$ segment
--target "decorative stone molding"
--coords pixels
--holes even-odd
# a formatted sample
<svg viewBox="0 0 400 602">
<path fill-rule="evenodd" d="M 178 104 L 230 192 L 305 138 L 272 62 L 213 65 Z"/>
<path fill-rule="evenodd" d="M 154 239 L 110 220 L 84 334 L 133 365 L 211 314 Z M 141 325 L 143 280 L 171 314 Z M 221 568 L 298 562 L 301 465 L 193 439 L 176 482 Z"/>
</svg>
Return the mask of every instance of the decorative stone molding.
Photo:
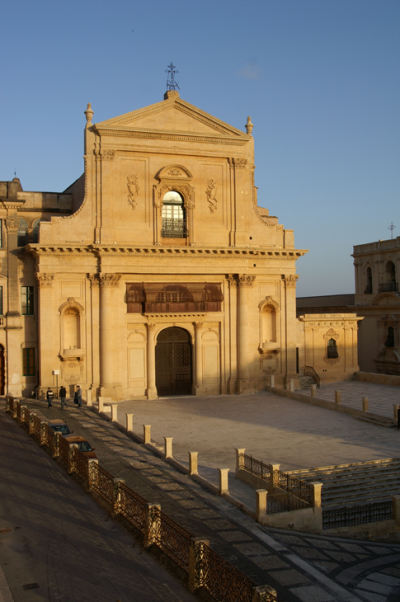
<svg viewBox="0 0 400 602">
<path fill-rule="evenodd" d="M 135 174 L 131 174 L 133 175 L 127 176 L 128 199 L 129 204 L 131 205 L 132 209 L 135 209 L 138 201 L 138 197 L 140 192 L 138 181 L 138 176 Z"/>
<path fill-rule="evenodd" d="M 99 286 L 99 275 L 97 274 L 89 274 L 88 272 L 87 277 L 90 282 L 92 287 L 95 287 Z"/>
<path fill-rule="evenodd" d="M 299 275 L 293 274 L 295 275 L 291 275 L 283 276 L 283 279 L 286 285 L 286 287 L 295 287 L 297 282 L 298 276 Z"/>
<path fill-rule="evenodd" d="M 20 219 L 18 215 L 11 215 L 6 218 L 6 227 L 9 233 L 14 232 L 12 233 L 18 232 L 19 225 L 19 221 Z"/>
<path fill-rule="evenodd" d="M 99 274 L 99 280 L 100 286 L 105 287 L 113 287 L 117 286 L 121 278 L 121 274 L 106 273 L 103 273 Z"/>
<path fill-rule="evenodd" d="M 237 275 L 233 274 L 228 274 L 227 276 L 226 274 L 226 279 L 231 287 L 236 287 L 238 284 Z"/>
<path fill-rule="evenodd" d="M 243 287 L 244 286 L 249 287 L 253 286 L 255 279 L 255 275 L 242 274 L 238 276 L 238 281 L 239 285 Z"/>
<path fill-rule="evenodd" d="M 113 160 L 115 156 L 115 151 L 113 150 L 104 150 L 101 152 L 101 156 L 103 160 Z"/>
<path fill-rule="evenodd" d="M 42 273 L 36 273 L 36 277 L 38 281 L 40 288 L 50 287 L 53 283 L 54 279 L 54 274 Z"/>
<path fill-rule="evenodd" d="M 206 195 L 209 207 L 210 212 L 212 213 L 217 209 L 218 201 L 216 197 L 216 185 L 215 181 L 212 177 L 210 180 L 209 178 L 208 185 L 206 191 Z"/>
<path fill-rule="evenodd" d="M 242 169 L 246 167 L 247 163 L 247 159 L 241 158 L 233 158 L 233 165 L 238 169 Z"/>
</svg>

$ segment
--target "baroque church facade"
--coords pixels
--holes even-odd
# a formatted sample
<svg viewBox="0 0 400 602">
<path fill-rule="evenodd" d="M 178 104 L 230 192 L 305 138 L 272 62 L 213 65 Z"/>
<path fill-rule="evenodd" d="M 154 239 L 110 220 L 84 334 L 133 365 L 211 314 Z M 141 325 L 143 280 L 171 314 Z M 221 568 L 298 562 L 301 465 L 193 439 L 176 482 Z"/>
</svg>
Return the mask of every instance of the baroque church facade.
<svg viewBox="0 0 400 602">
<path fill-rule="evenodd" d="M 306 252 L 295 248 L 293 231 L 286 229 L 258 203 L 254 178 L 254 152 L 253 125 L 248 117 L 244 133 L 181 99 L 176 89 L 167 91 L 162 102 L 95 124 L 91 106 L 86 107 L 84 174 L 62 193 L 24 192 L 18 179 L 0 183 L 2 249 L 2 320 L 0 328 L 0 364 L 3 390 L 18 396 L 55 385 L 54 374 L 59 374 L 58 381 L 72 388 L 79 383 L 84 390 L 116 400 L 190 394 L 201 395 L 250 392 L 264 389 L 273 374 L 276 385 L 284 385 L 301 374 L 305 364 L 319 360 L 326 379 L 345 378 L 357 370 L 357 319 L 355 315 L 306 316 L 296 319 L 296 260 Z M 333 340 L 336 356 L 328 353 Z"/>
</svg>

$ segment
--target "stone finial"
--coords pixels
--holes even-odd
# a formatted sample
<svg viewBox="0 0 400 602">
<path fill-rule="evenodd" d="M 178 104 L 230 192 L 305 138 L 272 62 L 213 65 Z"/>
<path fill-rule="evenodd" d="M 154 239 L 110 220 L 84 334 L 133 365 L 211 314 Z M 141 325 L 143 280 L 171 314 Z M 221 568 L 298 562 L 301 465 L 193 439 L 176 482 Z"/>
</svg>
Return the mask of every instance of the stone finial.
<svg viewBox="0 0 400 602">
<path fill-rule="evenodd" d="M 92 120 L 94 113 L 94 112 L 92 109 L 91 103 L 88 103 L 86 111 L 84 112 L 86 116 L 87 124 L 87 126 L 90 126 L 92 124 Z"/>
<path fill-rule="evenodd" d="M 252 133 L 254 124 L 252 122 L 250 116 L 249 117 L 248 115 L 246 124 L 245 126 L 247 134 L 251 135 Z"/>
</svg>

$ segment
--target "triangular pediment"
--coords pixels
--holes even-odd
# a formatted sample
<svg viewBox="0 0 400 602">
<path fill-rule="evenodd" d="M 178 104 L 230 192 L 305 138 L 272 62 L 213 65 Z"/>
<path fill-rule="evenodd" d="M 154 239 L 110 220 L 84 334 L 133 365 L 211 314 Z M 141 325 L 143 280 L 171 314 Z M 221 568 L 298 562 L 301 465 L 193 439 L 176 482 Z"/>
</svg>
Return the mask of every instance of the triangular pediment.
<svg viewBox="0 0 400 602">
<path fill-rule="evenodd" d="M 181 99 L 175 90 L 166 100 L 132 112 L 104 121 L 95 124 L 95 128 L 100 132 L 113 131 L 135 131 L 164 132 L 197 136 L 216 136 L 240 139 L 247 139 L 251 137 L 240 130 L 216 118 Z"/>
</svg>

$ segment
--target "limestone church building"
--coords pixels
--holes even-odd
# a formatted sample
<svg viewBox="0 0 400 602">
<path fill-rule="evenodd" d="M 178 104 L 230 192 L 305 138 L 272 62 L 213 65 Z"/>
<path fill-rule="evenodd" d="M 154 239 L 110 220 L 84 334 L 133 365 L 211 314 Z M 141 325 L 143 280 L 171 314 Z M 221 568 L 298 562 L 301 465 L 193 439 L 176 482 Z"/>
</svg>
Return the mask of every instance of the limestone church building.
<svg viewBox="0 0 400 602">
<path fill-rule="evenodd" d="M 118 400 L 174 395 L 200 395 L 249 392 L 264 389 L 272 374 L 279 385 L 302 374 L 306 365 L 318 368 L 321 378 L 346 378 L 357 369 L 357 317 L 351 314 L 296 317 L 296 260 L 306 252 L 295 248 L 293 233 L 257 204 L 257 190 L 254 183 L 254 154 L 253 125 L 249 117 L 242 132 L 181 99 L 176 90 L 169 90 L 161 102 L 96 124 L 90 104 L 86 110 L 84 174 L 62 193 L 26 192 L 18 179 L 0 183 L 1 283 L 0 363 L 2 391 L 20 396 L 55 385 L 54 376 L 59 370 L 59 382 L 72 388 L 79 383 L 83 389 Z"/>
</svg>

